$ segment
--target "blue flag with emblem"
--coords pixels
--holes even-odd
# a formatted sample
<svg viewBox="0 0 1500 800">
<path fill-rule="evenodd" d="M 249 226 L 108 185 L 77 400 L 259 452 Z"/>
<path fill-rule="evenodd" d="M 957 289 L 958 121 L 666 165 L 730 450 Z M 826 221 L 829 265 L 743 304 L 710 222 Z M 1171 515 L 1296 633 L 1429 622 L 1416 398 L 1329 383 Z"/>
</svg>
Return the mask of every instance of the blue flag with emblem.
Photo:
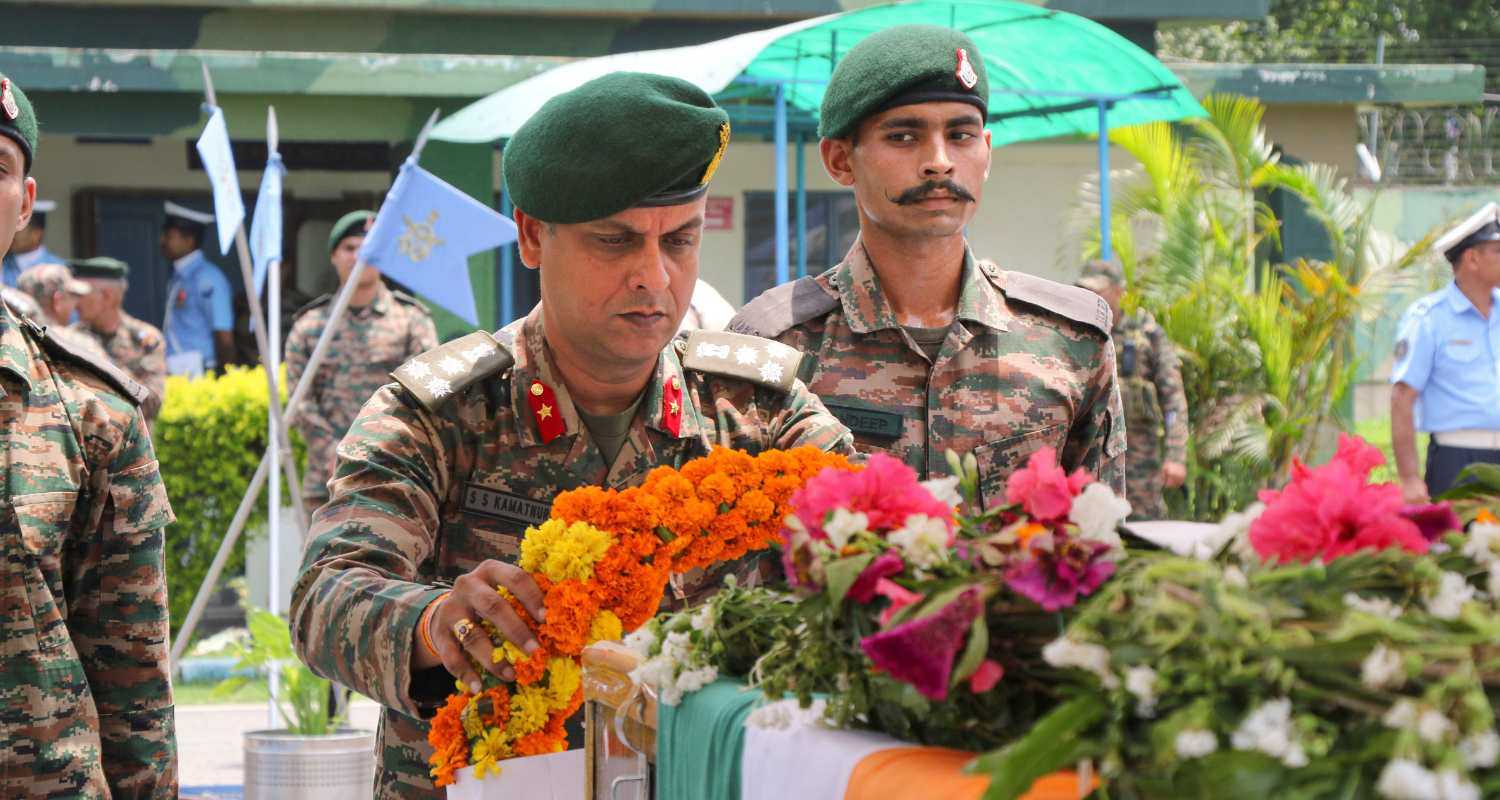
<svg viewBox="0 0 1500 800">
<path fill-rule="evenodd" d="M 468 256 L 513 242 L 517 237 L 514 222 L 423 169 L 409 158 L 403 165 L 359 251 L 360 259 L 473 325 L 479 324 L 468 266 Z"/>
<path fill-rule="evenodd" d="M 253 259 L 253 280 L 257 294 L 263 293 L 271 262 L 282 261 L 283 216 L 282 211 L 282 192 L 283 178 L 286 171 L 279 153 L 272 152 L 269 156 L 258 194 L 249 235 L 249 245 Z"/>
<path fill-rule="evenodd" d="M 245 211 L 238 183 L 238 179 L 222 109 L 215 106 L 204 106 L 210 114 L 210 118 L 196 143 L 196 147 L 212 185 L 217 231 L 222 254 L 227 254 L 237 229 L 243 222 Z"/>
</svg>

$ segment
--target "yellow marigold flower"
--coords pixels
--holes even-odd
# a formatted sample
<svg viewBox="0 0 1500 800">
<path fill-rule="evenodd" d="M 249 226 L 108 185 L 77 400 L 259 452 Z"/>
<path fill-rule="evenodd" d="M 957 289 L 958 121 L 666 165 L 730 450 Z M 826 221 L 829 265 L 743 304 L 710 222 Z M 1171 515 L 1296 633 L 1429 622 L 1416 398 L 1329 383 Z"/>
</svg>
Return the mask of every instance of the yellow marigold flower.
<svg viewBox="0 0 1500 800">
<path fill-rule="evenodd" d="M 623 635 L 623 626 L 617 615 L 607 609 L 600 611 L 593 621 L 587 641 L 587 645 L 600 641 L 608 640 L 612 641 L 621 639 Z"/>
<path fill-rule="evenodd" d="M 547 692 L 552 709 L 561 709 L 567 706 L 581 685 L 581 668 L 578 662 L 570 657 L 548 659 L 548 668 Z"/>
<path fill-rule="evenodd" d="M 557 519 L 550 519 L 538 527 L 529 528 L 522 542 L 519 565 L 528 572 L 541 573 L 555 583 L 574 578 L 583 581 L 591 580 L 593 567 L 608 551 L 614 539 L 609 533 L 583 522 L 569 524 Z"/>
<path fill-rule="evenodd" d="M 506 731 L 512 741 L 543 728 L 548 720 L 551 707 L 549 694 L 546 689 L 539 685 L 520 686 L 511 697 L 511 715 Z"/>
<path fill-rule="evenodd" d="M 509 748 L 505 741 L 505 730 L 495 729 L 486 732 L 474 745 L 473 752 L 473 764 L 476 778 L 482 779 L 488 774 L 498 775 L 501 770 L 498 762 L 509 756 Z"/>
<path fill-rule="evenodd" d="M 504 640 L 500 646 L 493 648 L 491 656 L 493 663 L 503 663 L 515 664 L 528 657 L 522 649 L 509 640 Z"/>
<path fill-rule="evenodd" d="M 484 727 L 477 709 L 478 695 L 474 695 L 468 701 L 461 713 L 460 718 L 464 732 L 469 739 L 478 739 L 484 735 Z"/>
</svg>

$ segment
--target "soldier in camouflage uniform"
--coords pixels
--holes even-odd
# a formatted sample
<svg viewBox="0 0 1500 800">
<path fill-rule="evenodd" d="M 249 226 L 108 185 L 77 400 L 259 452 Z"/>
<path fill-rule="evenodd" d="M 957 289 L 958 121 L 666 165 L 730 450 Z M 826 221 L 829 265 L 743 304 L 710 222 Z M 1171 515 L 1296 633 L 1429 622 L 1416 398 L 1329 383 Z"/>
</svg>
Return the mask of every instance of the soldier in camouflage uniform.
<svg viewBox="0 0 1500 800">
<path fill-rule="evenodd" d="M 366 401 L 388 380 L 392 372 L 406 360 L 438 345 L 435 327 L 425 307 L 414 297 L 387 289 L 376 269 L 367 265 L 325 354 L 319 371 L 293 424 L 307 443 L 307 462 L 301 495 L 309 515 L 328 500 L 327 482 L 331 474 L 337 445 Z M 294 387 L 301 378 L 317 342 L 327 324 L 332 294 L 317 298 L 298 312 L 286 342 L 285 359 L 288 385 Z M 330 260 L 342 283 L 351 273 L 368 225 L 375 215 L 368 211 L 354 211 L 338 220 L 329 235 Z"/>
<path fill-rule="evenodd" d="M 673 78 L 616 72 L 552 99 L 515 134 L 504 154 L 505 181 L 514 200 L 522 261 L 540 271 L 541 304 L 495 334 L 473 333 L 411 360 L 367 403 L 339 447 L 331 500 L 317 512 L 291 607 L 296 652 L 314 670 L 385 704 L 378 741 L 377 795 L 382 798 L 437 798 L 428 770 L 427 720 L 458 679 L 476 686 L 475 661 L 508 680 L 512 669 L 489 661 L 493 644 L 478 626 L 461 642 L 455 623 L 485 619 L 521 647 L 534 646 L 528 629 L 493 590 L 503 584 L 536 616 L 541 592 L 513 563 L 526 526 L 542 523 L 557 492 L 584 486 L 626 487 L 640 483 L 654 465 L 679 465 L 720 445 L 754 452 L 807 445 L 853 454 L 851 435 L 795 377 L 800 353 L 759 337 L 703 331 L 672 341 L 695 284 L 706 187 L 728 143 L 728 116 L 699 88 Z M 752 559 L 676 584 L 680 601 L 691 602 L 718 587 L 726 568 L 748 577 L 756 567 Z M 420 622 L 437 649 L 422 641 Z"/>
<path fill-rule="evenodd" d="M 163 563 L 163 528 L 174 520 L 139 409 L 146 390 L 111 366 L 71 347 L 34 321 L 18 319 L 6 304 L 0 304 L 0 446 L 7 460 L 0 529 L 7 541 L 7 577 L 0 591 L 0 797 L 176 798 L 177 792 L 176 744 L 168 665 L 168 622 Z M 36 146 L 36 118 L 20 89 L 0 74 L 0 241 L 28 221 L 36 184 L 29 175 Z"/>
<path fill-rule="evenodd" d="M 1093 293 L 1012 271 L 975 257 L 963 236 L 989 172 L 991 149 L 984 125 L 988 93 L 982 58 L 968 37 L 949 28 L 905 26 L 884 30 L 858 43 L 837 66 L 825 94 L 820 121 L 821 151 L 829 176 L 854 190 L 861 221 L 860 236 L 842 263 L 822 274 L 774 288 L 745 306 L 729 330 L 766 336 L 806 352 L 812 361 L 807 384 L 854 433 L 862 451 L 887 451 L 927 477 L 946 474 L 945 450 L 976 455 L 984 504 L 1001 499 L 1008 476 L 1036 450 L 1050 445 L 1068 470 L 1081 467 L 1123 492 L 1125 434 L 1109 334 L 1109 308 Z"/>
<path fill-rule="evenodd" d="M 21 272 L 17 282 L 17 288 L 34 299 L 41 312 L 35 321 L 39 324 L 55 330 L 60 337 L 77 346 L 96 349 L 87 338 L 69 330 L 69 320 L 77 309 L 80 299 L 91 292 L 90 285 L 75 279 L 67 265 L 55 263 L 43 263 Z"/>
<path fill-rule="evenodd" d="M 74 276 L 91 287 L 91 291 L 80 298 L 78 305 L 80 321 L 72 326 L 73 331 L 87 338 L 117 366 L 150 391 L 152 396 L 143 408 L 148 424 L 153 423 L 165 396 L 166 366 L 164 337 L 158 328 L 130 315 L 121 307 L 128 284 L 129 268 L 125 262 L 110 257 L 96 257 L 72 261 Z"/>
<path fill-rule="evenodd" d="M 1154 520 L 1166 517 L 1163 489 L 1180 487 L 1186 479 L 1186 451 L 1189 419 L 1176 348 L 1149 312 L 1142 308 L 1127 316 L 1119 309 L 1125 281 L 1119 262 L 1098 260 L 1088 262 L 1076 284 L 1099 294 L 1110 305 L 1114 320 L 1112 336 L 1118 359 L 1118 378 L 1122 385 L 1127 431 L 1126 485 L 1133 519 Z"/>
</svg>

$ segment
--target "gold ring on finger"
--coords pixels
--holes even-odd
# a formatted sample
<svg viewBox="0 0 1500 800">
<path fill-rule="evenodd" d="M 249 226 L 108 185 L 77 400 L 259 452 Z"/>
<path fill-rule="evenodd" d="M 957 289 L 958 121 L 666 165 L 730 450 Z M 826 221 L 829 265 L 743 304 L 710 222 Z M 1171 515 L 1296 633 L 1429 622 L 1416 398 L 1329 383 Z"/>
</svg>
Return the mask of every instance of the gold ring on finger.
<svg viewBox="0 0 1500 800">
<path fill-rule="evenodd" d="M 474 628 L 474 624 L 469 618 L 462 618 L 452 624 L 452 631 L 455 637 L 461 644 L 465 642 L 472 632 Z"/>
</svg>

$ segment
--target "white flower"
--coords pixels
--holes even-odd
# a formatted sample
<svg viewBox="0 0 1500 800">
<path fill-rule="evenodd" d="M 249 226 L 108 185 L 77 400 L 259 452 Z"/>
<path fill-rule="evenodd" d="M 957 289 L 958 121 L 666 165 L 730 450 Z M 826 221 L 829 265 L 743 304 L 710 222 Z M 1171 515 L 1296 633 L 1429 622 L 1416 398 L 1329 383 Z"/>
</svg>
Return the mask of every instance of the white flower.
<svg viewBox="0 0 1500 800">
<path fill-rule="evenodd" d="M 1500 533 L 1500 525 L 1489 523 L 1475 523 L 1471 528 L 1461 548 L 1462 553 L 1479 564 L 1488 565 L 1493 569 L 1496 562 L 1500 560 Z"/>
<path fill-rule="evenodd" d="M 1143 718 L 1152 718 L 1155 714 L 1155 705 L 1158 699 L 1155 688 L 1158 675 L 1152 667 L 1143 665 L 1131 667 L 1126 670 L 1124 683 L 1126 690 L 1137 698 L 1136 714 Z"/>
<path fill-rule="evenodd" d="M 786 730 L 817 725 L 822 721 L 826 708 L 826 701 L 820 699 L 816 700 L 806 709 L 801 708 L 797 699 L 785 699 L 757 707 L 745 720 L 744 727 L 768 730 Z"/>
<path fill-rule="evenodd" d="M 1376 786 L 1377 793 L 1389 800 L 1436 800 L 1439 796 L 1438 780 L 1436 775 L 1417 762 L 1406 759 L 1392 759 L 1383 769 Z"/>
<path fill-rule="evenodd" d="M 1437 774 L 1437 800 L 1480 800 L 1481 796 L 1479 788 L 1456 771 L 1452 770 L 1443 770 Z"/>
<path fill-rule="evenodd" d="M 1250 713 L 1233 733 L 1231 741 L 1236 750 L 1257 750 L 1280 760 L 1284 765 L 1294 768 L 1305 766 L 1308 760 L 1300 743 L 1295 738 L 1291 720 L 1291 701 L 1285 697 L 1263 703 Z"/>
<path fill-rule="evenodd" d="M 948 477 L 936 478 L 921 482 L 921 486 L 927 490 L 934 498 L 948 506 L 953 507 L 962 503 L 962 498 L 957 488 L 960 482 L 959 476 L 946 476 Z"/>
<path fill-rule="evenodd" d="M 1400 730 L 1414 728 L 1418 718 L 1419 710 L 1416 704 L 1407 698 L 1402 698 L 1395 703 L 1386 713 L 1383 718 L 1383 724 L 1387 727 Z"/>
<path fill-rule="evenodd" d="M 828 521 L 824 524 L 823 528 L 833 548 L 838 551 L 847 545 L 849 541 L 855 534 L 868 530 L 869 522 L 867 515 L 861 512 L 852 513 L 842 508 L 836 508 Z"/>
<path fill-rule="evenodd" d="M 1225 568 L 1223 574 L 1223 578 L 1226 585 L 1236 588 L 1248 588 L 1248 579 L 1244 572 L 1238 567 L 1232 565 Z"/>
<path fill-rule="evenodd" d="M 1387 599 L 1383 598 L 1365 599 L 1350 591 L 1344 595 L 1343 600 L 1345 606 L 1353 610 L 1389 619 L 1398 619 L 1402 613 L 1402 609 Z"/>
<path fill-rule="evenodd" d="M 1218 741 L 1216 736 L 1212 731 L 1201 729 L 1184 729 L 1178 733 L 1174 741 L 1174 749 L 1179 758 L 1186 759 L 1193 759 L 1203 757 L 1218 751 Z"/>
<path fill-rule="evenodd" d="M 905 525 L 889 534 L 888 539 L 891 543 L 901 548 L 906 561 L 914 566 L 925 567 L 932 566 L 945 559 L 948 554 L 949 529 L 944 519 L 915 514 L 907 517 Z"/>
<path fill-rule="evenodd" d="M 1388 648 L 1382 643 L 1376 645 L 1362 662 L 1361 669 L 1361 681 L 1367 687 L 1373 689 L 1398 689 L 1404 684 L 1406 677 L 1403 661 L 1399 652 Z"/>
<path fill-rule="evenodd" d="M 1442 743 L 1455 729 L 1454 724 L 1439 711 L 1430 708 L 1423 711 L 1418 718 L 1416 726 L 1417 733 L 1421 739 L 1430 743 Z"/>
<path fill-rule="evenodd" d="M 690 619 L 690 624 L 693 629 L 704 633 L 713 627 L 715 620 L 714 607 L 710 604 L 703 606 L 694 613 Z"/>
<path fill-rule="evenodd" d="M 1500 598 L 1500 559 L 1490 563 L 1488 575 L 1487 588 L 1489 593 L 1492 598 Z"/>
<path fill-rule="evenodd" d="M 1465 577 L 1457 573 L 1444 571 L 1442 574 L 1438 591 L 1426 600 L 1427 610 L 1434 616 L 1440 619 L 1449 620 L 1457 619 L 1461 612 L 1463 605 L 1475 596 L 1475 590 L 1467 582 Z"/>
<path fill-rule="evenodd" d="M 1213 540 L 1221 542 L 1229 541 L 1231 552 L 1243 562 L 1259 563 L 1260 559 L 1249 540 L 1249 532 L 1252 524 L 1265 510 L 1265 504 L 1257 501 L 1242 511 L 1229 514 L 1220 522 L 1218 534 Z"/>
<path fill-rule="evenodd" d="M 1043 658 L 1049 665 L 1059 668 L 1078 668 L 1095 674 L 1107 689 L 1115 689 L 1119 687 L 1119 680 L 1110 668 L 1110 654 L 1107 649 L 1099 645 L 1077 642 L 1066 637 L 1061 637 L 1047 644 L 1042 651 Z"/>
<path fill-rule="evenodd" d="M 623 644 L 639 657 L 642 662 L 652 656 L 657 643 L 657 638 L 654 626 L 648 624 L 626 635 L 623 640 Z"/>
<path fill-rule="evenodd" d="M 1119 497 L 1105 484 L 1096 482 L 1087 486 L 1082 493 L 1075 498 L 1069 513 L 1069 520 L 1078 525 L 1082 538 L 1102 541 L 1118 548 L 1124 547 L 1115 528 L 1132 512 L 1130 502 Z"/>
<path fill-rule="evenodd" d="M 1472 735 L 1460 741 L 1458 747 L 1466 767 L 1470 769 L 1487 769 L 1495 766 L 1500 760 L 1500 737 L 1493 729 L 1482 733 Z"/>
</svg>

